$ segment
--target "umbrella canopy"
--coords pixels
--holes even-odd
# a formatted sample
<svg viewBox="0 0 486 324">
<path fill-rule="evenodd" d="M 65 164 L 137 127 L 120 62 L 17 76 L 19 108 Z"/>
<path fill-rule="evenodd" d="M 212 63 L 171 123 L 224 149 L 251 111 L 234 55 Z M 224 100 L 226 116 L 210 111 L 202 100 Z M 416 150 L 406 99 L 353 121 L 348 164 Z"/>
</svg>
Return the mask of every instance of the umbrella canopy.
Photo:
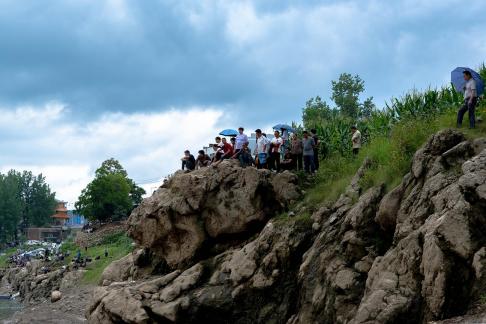
<svg viewBox="0 0 486 324">
<path fill-rule="evenodd" d="M 470 72 L 473 78 L 476 82 L 477 94 L 480 95 L 484 92 L 484 83 L 479 74 L 475 71 L 469 68 L 465 67 L 458 67 L 452 71 L 451 74 L 451 81 L 455 89 L 459 92 L 464 93 L 465 83 L 466 81 L 464 80 L 463 73 L 466 70 Z"/>
<path fill-rule="evenodd" d="M 273 129 L 278 130 L 284 129 L 288 131 L 289 132 L 295 132 L 295 129 L 290 126 L 286 124 L 278 124 L 274 126 L 273 125 Z"/>
<path fill-rule="evenodd" d="M 226 129 L 222 131 L 219 134 L 219 135 L 224 136 L 236 136 L 240 133 L 236 130 L 232 129 Z"/>
</svg>

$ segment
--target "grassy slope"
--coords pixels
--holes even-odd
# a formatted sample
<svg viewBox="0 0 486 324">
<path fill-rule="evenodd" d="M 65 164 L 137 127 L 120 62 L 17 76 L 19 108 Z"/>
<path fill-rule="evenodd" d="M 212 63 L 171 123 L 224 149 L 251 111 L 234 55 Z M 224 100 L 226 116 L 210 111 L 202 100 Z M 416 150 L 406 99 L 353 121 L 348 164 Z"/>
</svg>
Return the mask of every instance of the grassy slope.
<svg viewBox="0 0 486 324">
<path fill-rule="evenodd" d="M 0 268 L 3 268 L 7 266 L 7 262 L 12 255 L 17 251 L 17 248 L 15 247 L 11 248 L 9 248 L 3 251 L 2 252 L 3 255 L 0 255 Z"/>
<path fill-rule="evenodd" d="M 420 120 L 404 121 L 395 125 L 389 137 L 381 137 L 375 138 L 367 145 L 363 147 L 358 157 L 333 156 L 322 161 L 316 180 L 315 186 L 308 191 L 305 199 L 308 206 L 318 206 L 324 204 L 329 204 L 335 201 L 344 190 L 366 156 L 373 160 L 373 167 L 366 173 L 363 182 L 365 189 L 384 182 L 388 191 L 399 184 L 402 178 L 409 170 L 413 155 L 418 148 L 422 146 L 429 136 L 442 129 L 454 127 L 456 120 L 456 110 L 451 110 L 445 114 L 429 120 Z M 461 130 L 470 138 L 486 136 L 486 121 L 477 124 L 477 129 L 471 130 L 464 126 Z M 469 124 L 466 116 L 464 125 Z M 483 110 L 482 115 L 485 115 Z"/>
<path fill-rule="evenodd" d="M 93 259 L 87 266 L 85 269 L 87 270 L 83 278 L 83 283 L 88 284 L 97 284 L 101 277 L 103 270 L 112 262 L 125 256 L 133 250 L 131 239 L 127 237 L 125 233 L 118 233 L 105 238 L 101 244 L 88 249 L 87 255 Z M 83 258 L 86 254 L 85 250 L 76 246 L 72 241 L 67 241 L 61 247 L 62 252 L 69 252 L 70 256 L 64 260 L 64 264 L 70 264 L 76 254 L 79 248 Z M 17 248 L 11 248 L 2 252 L 5 254 L 0 256 L 0 268 L 7 267 L 7 262 L 10 256 L 16 253 Z M 105 248 L 108 252 L 108 258 L 104 257 Z M 101 256 L 100 260 L 95 260 L 95 256 Z"/>
<path fill-rule="evenodd" d="M 101 277 L 103 271 L 111 262 L 119 259 L 125 256 L 133 250 L 131 239 L 127 237 L 125 233 L 118 233 L 105 238 L 101 244 L 96 246 L 90 247 L 86 253 L 84 249 L 80 249 L 83 258 L 86 254 L 93 259 L 86 267 L 87 271 L 83 278 L 83 283 L 90 284 L 97 284 Z M 61 246 L 62 251 L 71 253 L 65 262 L 69 264 L 76 255 L 79 248 L 72 242 L 67 242 Z M 105 248 L 108 252 L 108 258 L 104 257 Z M 95 260 L 95 256 L 101 256 L 100 260 Z"/>
</svg>

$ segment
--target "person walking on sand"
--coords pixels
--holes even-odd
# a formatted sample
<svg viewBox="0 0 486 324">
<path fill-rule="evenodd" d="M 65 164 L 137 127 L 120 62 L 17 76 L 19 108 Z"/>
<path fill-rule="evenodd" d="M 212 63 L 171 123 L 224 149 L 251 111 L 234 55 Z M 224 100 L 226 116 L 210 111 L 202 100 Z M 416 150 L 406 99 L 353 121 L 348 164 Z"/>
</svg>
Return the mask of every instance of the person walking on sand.
<svg viewBox="0 0 486 324">
<path fill-rule="evenodd" d="M 308 131 L 304 131 L 303 133 L 303 137 L 302 141 L 303 149 L 304 169 L 306 173 L 311 173 L 311 174 L 315 172 L 314 157 L 314 150 L 315 142 L 313 138 L 309 137 Z"/>
<path fill-rule="evenodd" d="M 357 127 L 353 125 L 351 128 L 352 136 L 352 149 L 353 155 L 357 156 L 361 147 L 361 134 Z"/>
<path fill-rule="evenodd" d="M 467 110 L 468 114 L 470 127 L 471 129 L 475 128 L 475 109 L 477 102 L 477 92 L 476 81 L 472 77 L 471 72 L 467 70 L 463 71 L 464 80 L 466 81 L 464 89 L 464 102 L 463 106 L 459 109 L 457 119 L 457 126 L 461 128 L 464 115 Z"/>
</svg>

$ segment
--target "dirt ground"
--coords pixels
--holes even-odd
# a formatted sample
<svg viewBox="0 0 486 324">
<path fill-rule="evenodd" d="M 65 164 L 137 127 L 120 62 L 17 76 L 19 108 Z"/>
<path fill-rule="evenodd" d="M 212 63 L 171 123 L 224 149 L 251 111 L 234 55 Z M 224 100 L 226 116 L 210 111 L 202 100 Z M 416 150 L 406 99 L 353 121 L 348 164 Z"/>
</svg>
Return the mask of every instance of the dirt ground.
<svg viewBox="0 0 486 324">
<path fill-rule="evenodd" d="M 94 287 L 95 286 L 82 286 L 80 287 L 72 288 L 62 291 L 62 299 L 52 304 L 49 300 L 32 305 L 25 305 L 23 309 L 15 314 L 10 318 L 2 321 L 3 324 L 26 323 L 59 324 L 73 324 L 86 323 L 85 314 L 85 310 L 89 303 Z"/>
</svg>

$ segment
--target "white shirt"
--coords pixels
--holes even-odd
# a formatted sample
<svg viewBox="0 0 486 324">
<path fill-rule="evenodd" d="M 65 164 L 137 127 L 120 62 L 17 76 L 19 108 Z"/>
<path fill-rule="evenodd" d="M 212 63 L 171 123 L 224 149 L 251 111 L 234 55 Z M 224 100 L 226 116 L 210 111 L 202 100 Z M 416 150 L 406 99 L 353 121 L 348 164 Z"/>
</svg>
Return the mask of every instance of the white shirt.
<svg viewBox="0 0 486 324">
<path fill-rule="evenodd" d="M 283 143 L 284 142 L 282 138 L 280 137 L 278 138 L 273 138 L 271 141 L 272 145 L 273 143 L 272 151 L 275 152 L 279 152 L 280 147 Z"/>
<path fill-rule="evenodd" d="M 465 85 L 465 93 L 464 95 L 465 99 L 471 98 L 473 97 L 477 97 L 476 83 L 474 79 L 472 78 L 468 80 Z"/>
<path fill-rule="evenodd" d="M 243 145 L 243 144 L 248 143 L 248 138 L 246 134 L 238 134 L 236 137 L 235 149 L 240 150 L 238 149 L 242 149 Z"/>
<path fill-rule="evenodd" d="M 266 137 L 262 136 L 261 137 L 257 139 L 257 143 L 256 148 L 255 150 L 256 154 L 265 153 L 267 153 L 269 140 Z M 266 144 L 267 148 L 265 150 L 265 146 Z"/>
<path fill-rule="evenodd" d="M 352 136 L 352 148 L 360 148 L 361 146 L 361 133 L 358 131 L 360 130 L 356 130 Z"/>
</svg>

